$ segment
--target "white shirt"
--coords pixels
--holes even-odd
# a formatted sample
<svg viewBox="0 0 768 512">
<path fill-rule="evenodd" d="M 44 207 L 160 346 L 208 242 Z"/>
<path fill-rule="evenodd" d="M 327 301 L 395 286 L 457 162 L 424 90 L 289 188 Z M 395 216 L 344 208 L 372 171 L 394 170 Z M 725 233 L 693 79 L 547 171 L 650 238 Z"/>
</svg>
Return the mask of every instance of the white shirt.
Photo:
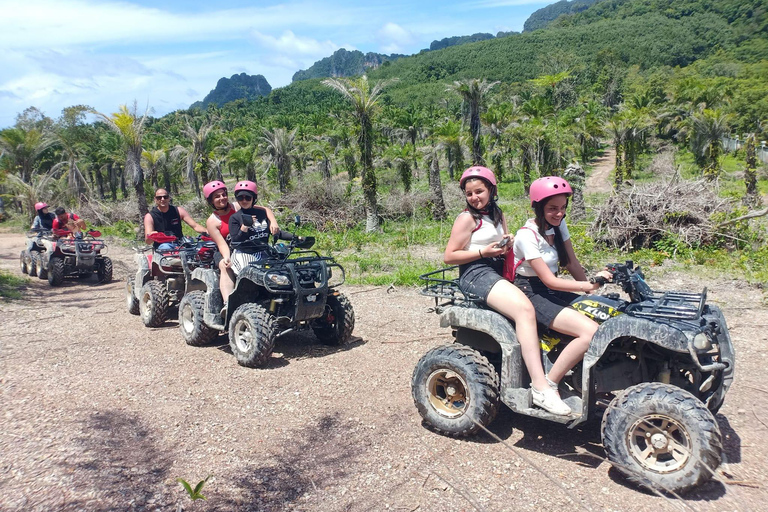
<svg viewBox="0 0 768 512">
<path fill-rule="evenodd" d="M 528 262 L 533 259 L 540 258 L 545 262 L 554 275 L 559 271 L 559 259 L 556 248 L 548 243 L 546 239 L 540 235 L 534 219 L 529 219 L 522 228 L 518 230 L 515 236 L 513 249 L 515 261 L 514 263 L 517 268 L 516 273 L 526 277 L 534 277 L 538 276 Z M 564 242 L 570 238 L 568 229 L 564 219 L 560 223 L 559 228 Z M 550 228 L 546 233 L 548 235 L 554 235 L 554 228 Z"/>
<path fill-rule="evenodd" d="M 481 250 L 491 243 L 500 241 L 504 233 L 503 223 L 501 221 L 496 227 L 490 217 L 484 215 L 480 220 L 476 222 L 476 228 L 471 234 L 469 242 L 464 248 L 464 250 Z M 468 211 L 464 211 L 459 215 L 471 215 Z"/>
</svg>

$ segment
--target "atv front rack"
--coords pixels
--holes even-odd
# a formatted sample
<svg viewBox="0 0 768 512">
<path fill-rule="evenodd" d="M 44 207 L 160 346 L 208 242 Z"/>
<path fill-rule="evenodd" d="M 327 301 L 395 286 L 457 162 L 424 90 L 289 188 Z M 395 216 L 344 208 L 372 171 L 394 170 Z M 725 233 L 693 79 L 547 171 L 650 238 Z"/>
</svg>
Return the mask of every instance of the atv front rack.
<svg viewBox="0 0 768 512">
<path fill-rule="evenodd" d="M 458 284 L 458 278 L 450 279 L 446 274 L 459 268 L 457 266 L 451 266 L 427 273 L 419 276 L 419 279 L 425 282 L 425 285 L 419 294 L 435 298 L 435 311 L 440 312 L 444 307 L 458 304 L 468 305 L 478 303 L 482 301 L 480 297 L 462 292 Z"/>
<path fill-rule="evenodd" d="M 705 287 L 702 293 L 697 293 L 670 291 L 661 293 L 652 300 L 635 304 L 631 312 L 635 316 L 646 318 L 662 318 L 688 320 L 696 320 L 702 316 L 706 302 L 707 294 L 707 290 Z"/>
</svg>

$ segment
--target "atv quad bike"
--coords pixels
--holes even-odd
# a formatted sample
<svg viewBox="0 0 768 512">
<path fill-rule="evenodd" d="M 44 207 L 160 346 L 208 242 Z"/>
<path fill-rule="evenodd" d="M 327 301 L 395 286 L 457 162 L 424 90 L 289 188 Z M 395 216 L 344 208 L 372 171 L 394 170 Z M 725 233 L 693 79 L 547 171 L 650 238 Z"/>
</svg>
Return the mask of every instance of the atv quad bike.
<svg viewBox="0 0 768 512">
<path fill-rule="evenodd" d="M 107 251 L 107 245 L 100 237 L 100 231 L 90 230 L 75 237 L 71 231 L 63 229 L 55 229 L 51 232 L 46 232 L 36 244 L 44 248 L 42 240 L 48 240 L 52 250 L 33 251 L 29 265 L 30 276 L 36 270 L 37 276 L 42 279 L 47 278 L 50 286 L 60 286 L 67 277 L 87 278 L 95 273 L 99 283 L 107 283 L 112 280 L 113 268 L 111 259 L 105 255 Z M 22 260 L 22 272 L 24 264 Z"/>
<path fill-rule="evenodd" d="M 481 304 L 480 299 L 462 294 L 457 281 L 447 276 L 452 267 L 421 276 L 427 282 L 422 294 L 435 297 L 435 309 L 440 315 L 441 326 L 453 328 L 455 343 L 430 350 L 418 363 L 412 376 L 412 396 L 427 427 L 448 436 L 467 436 L 488 425 L 494 419 L 500 401 L 515 412 L 565 424 L 571 428 L 602 415 L 602 440 L 608 459 L 620 471 L 639 484 L 665 492 L 681 492 L 692 488 L 709 479 L 721 461 L 722 439 L 714 414 L 718 411 L 733 380 L 735 356 L 725 319 L 719 307 L 707 303 L 706 289 L 701 293 L 652 291 L 640 270 L 629 261 L 607 267 L 630 300 L 622 300 L 618 293 L 579 296 L 571 306 L 600 324 L 584 358 L 560 384 L 560 395 L 573 411 L 569 416 L 559 416 L 533 406 L 527 373 L 513 325 L 503 316 Z M 544 367 L 547 372 L 570 338 L 552 331 L 540 331 Z"/>
<path fill-rule="evenodd" d="M 187 344 L 197 346 L 207 344 L 222 331 L 228 330 L 230 347 L 239 364 L 248 367 L 264 366 L 269 359 L 277 337 L 292 331 L 312 329 L 321 342 L 332 345 L 345 345 L 350 341 L 355 321 L 352 305 L 343 293 L 335 289 L 345 281 L 344 269 L 333 258 L 321 256 L 310 249 L 314 243 L 313 237 L 301 238 L 283 230 L 273 241 L 272 245 L 262 243 L 258 248 L 267 257 L 251 264 L 238 275 L 234 290 L 228 298 L 227 309 L 222 309 L 223 301 L 219 288 L 219 274 L 215 269 L 194 269 L 188 290 L 179 307 L 179 327 Z M 289 244 L 277 243 L 277 239 L 288 240 Z M 338 278 L 334 280 L 334 271 Z"/>
<path fill-rule="evenodd" d="M 136 254 L 135 258 L 138 268 L 134 276 L 129 276 L 126 283 L 126 305 L 129 313 L 140 316 L 146 327 L 157 327 L 165 323 L 172 308 L 178 305 L 185 294 L 193 270 L 199 267 L 212 268 L 216 245 L 209 237 L 201 235 L 194 239 L 186 236 L 179 240 L 174 236 L 156 233 L 148 237 L 161 245 L 156 250 L 151 246 L 140 246 L 134 247 Z"/>
<path fill-rule="evenodd" d="M 33 277 L 47 278 L 47 270 L 43 263 L 43 253 L 47 252 L 47 246 L 53 246 L 53 235 L 51 230 L 36 229 L 31 231 L 27 234 L 27 238 L 32 240 L 31 248 L 29 247 L 21 251 L 20 256 L 20 269 L 23 274 L 27 274 Z"/>
</svg>

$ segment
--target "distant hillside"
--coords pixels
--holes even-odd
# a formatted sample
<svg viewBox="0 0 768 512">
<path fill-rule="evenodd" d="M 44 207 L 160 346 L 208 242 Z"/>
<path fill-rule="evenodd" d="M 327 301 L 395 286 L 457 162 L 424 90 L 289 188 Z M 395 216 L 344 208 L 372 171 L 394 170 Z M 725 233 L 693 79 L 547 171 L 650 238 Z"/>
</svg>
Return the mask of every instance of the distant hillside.
<svg viewBox="0 0 768 512">
<path fill-rule="evenodd" d="M 221 106 L 227 103 L 240 99 L 252 100 L 262 96 L 268 96 L 272 90 L 272 88 L 263 75 L 249 75 L 242 73 L 233 75 L 229 78 L 224 77 L 219 80 L 215 88 L 204 98 L 202 102 L 196 102 L 189 108 L 198 108 L 205 109 L 210 104 Z"/>
<path fill-rule="evenodd" d="M 523 32 L 528 32 L 539 29 L 544 28 L 549 24 L 560 16 L 566 14 L 572 14 L 580 12 L 586 9 L 599 0 L 561 0 L 536 11 L 525 21 Z"/>
<path fill-rule="evenodd" d="M 442 39 L 438 41 L 436 40 L 431 43 L 429 50 L 432 51 L 442 49 L 447 47 L 479 41 L 493 39 L 493 35 L 489 33 L 478 33 L 468 36 L 455 36 Z"/>
<path fill-rule="evenodd" d="M 292 82 L 314 78 L 341 77 L 347 77 L 361 75 L 365 73 L 368 69 L 375 69 L 387 62 L 396 60 L 406 56 L 398 54 L 387 55 L 370 52 L 365 54 L 357 50 L 349 51 L 343 48 L 335 52 L 329 57 L 324 58 L 314 63 L 310 68 L 296 72 L 292 78 Z"/>
</svg>

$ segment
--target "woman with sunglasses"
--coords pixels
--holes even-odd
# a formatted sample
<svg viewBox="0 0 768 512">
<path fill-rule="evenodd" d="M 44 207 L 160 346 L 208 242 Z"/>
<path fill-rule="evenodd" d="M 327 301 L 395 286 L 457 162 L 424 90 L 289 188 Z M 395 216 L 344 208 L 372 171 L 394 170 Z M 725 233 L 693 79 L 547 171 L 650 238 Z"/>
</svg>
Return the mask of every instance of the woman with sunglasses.
<svg viewBox="0 0 768 512">
<path fill-rule="evenodd" d="M 227 239 L 229 235 L 229 219 L 238 210 L 228 199 L 228 189 L 224 183 L 218 180 L 207 183 L 203 188 L 204 197 L 214 210 L 206 221 L 206 230 L 217 246 L 218 250 L 213 260 L 220 271 L 220 278 L 219 285 L 225 308 L 229 297 L 234 288 L 234 281 L 235 275 L 231 268 L 231 254 Z"/>
<path fill-rule="evenodd" d="M 250 263 L 262 259 L 270 234 L 274 235 L 281 232 L 273 213 L 269 208 L 256 205 L 258 189 L 256 183 L 249 181 L 241 181 L 236 184 L 234 191 L 240 209 L 229 218 L 229 233 L 232 244 L 237 244 L 237 248 L 231 253 L 231 267 L 236 276 Z"/>
</svg>

